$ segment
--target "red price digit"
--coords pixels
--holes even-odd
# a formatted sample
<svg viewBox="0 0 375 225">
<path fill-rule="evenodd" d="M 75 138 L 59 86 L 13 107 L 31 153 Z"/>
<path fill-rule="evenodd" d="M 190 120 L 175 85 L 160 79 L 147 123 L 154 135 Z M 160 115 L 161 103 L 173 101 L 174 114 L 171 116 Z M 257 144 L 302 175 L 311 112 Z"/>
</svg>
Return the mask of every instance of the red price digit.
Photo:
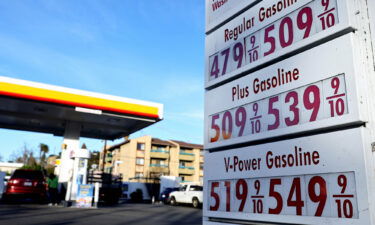
<svg viewBox="0 0 375 225">
<path fill-rule="evenodd" d="M 277 185 L 281 185 L 281 179 L 271 179 L 270 181 L 270 185 L 269 196 L 275 198 L 276 202 L 276 207 L 274 208 L 269 208 L 268 214 L 280 214 L 282 210 L 283 206 L 283 202 L 281 194 L 279 192 L 275 191 L 275 186 Z"/>
<path fill-rule="evenodd" d="M 321 0 L 321 3 L 323 7 L 325 7 L 324 11 L 327 11 L 330 3 L 330 0 Z"/>
<path fill-rule="evenodd" d="M 280 43 L 282 48 L 284 48 L 290 46 L 293 42 L 294 37 L 293 32 L 293 23 L 291 18 L 290 17 L 286 17 L 281 21 L 280 25 L 279 32 Z M 288 39 L 286 39 L 285 30 L 286 29 L 287 29 L 288 35 Z"/>
<path fill-rule="evenodd" d="M 219 65 L 219 61 L 218 57 L 219 59 L 218 55 L 215 55 L 214 58 L 211 68 L 210 76 L 212 76 L 216 78 L 218 77 L 220 72 Z"/>
<path fill-rule="evenodd" d="M 344 214 L 345 219 L 346 218 L 352 218 L 353 216 L 353 207 L 352 203 L 349 199 L 345 199 L 343 202 L 339 199 L 336 199 L 335 201 L 337 205 L 338 215 L 339 218 L 342 218 Z"/>
<path fill-rule="evenodd" d="M 326 183 L 324 179 L 320 176 L 313 176 L 309 182 L 308 187 L 308 191 L 309 197 L 313 202 L 318 203 L 318 206 L 315 213 L 315 216 L 322 216 L 323 211 L 327 200 L 327 194 Z M 319 194 L 316 193 L 315 188 L 316 185 L 320 186 L 319 187 Z"/>
<path fill-rule="evenodd" d="M 215 188 L 219 187 L 219 182 L 212 182 L 211 185 L 211 193 L 210 193 L 212 198 L 215 200 L 215 204 L 213 205 L 214 206 L 210 205 L 210 210 L 213 211 L 217 211 L 219 209 L 220 203 L 220 198 L 218 194 L 218 193 L 215 192 Z"/>
<path fill-rule="evenodd" d="M 331 118 L 335 116 L 335 114 L 339 116 L 343 115 L 345 112 L 345 103 L 343 99 L 341 98 L 337 98 L 336 101 L 333 99 L 328 101 L 328 102 L 330 105 Z M 334 95 L 338 94 L 339 89 L 340 85 L 340 80 L 338 77 L 334 77 L 331 81 L 331 86 L 334 90 Z"/>
<path fill-rule="evenodd" d="M 211 141 L 209 142 L 215 142 L 219 140 L 220 132 L 220 128 L 215 122 L 216 120 L 220 118 L 220 117 L 217 113 L 217 115 L 212 116 L 212 120 L 211 127 L 214 131 L 215 129 L 215 136 L 209 140 Z"/>
<path fill-rule="evenodd" d="M 257 133 L 259 133 L 261 128 L 261 125 L 260 120 L 252 120 L 251 122 L 252 130 L 252 134 Z"/>
<path fill-rule="evenodd" d="M 237 64 L 237 68 L 240 68 L 242 66 L 242 62 L 244 53 L 244 49 L 242 43 L 240 42 L 238 42 L 234 45 L 233 50 L 233 58 L 235 62 L 236 60 Z"/>
<path fill-rule="evenodd" d="M 340 85 L 340 79 L 338 77 L 334 77 L 331 81 L 331 87 L 334 89 L 334 93 L 335 95 L 338 94 L 339 89 Z"/>
<path fill-rule="evenodd" d="M 261 129 L 261 124 L 259 119 L 253 118 L 251 120 L 252 134 L 257 133 L 259 133 Z M 258 103 L 254 103 L 253 105 L 254 117 L 257 117 L 259 107 Z"/>
<path fill-rule="evenodd" d="M 269 51 L 265 52 L 264 55 L 265 56 L 266 56 L 273 53 L 275 51 L 276 47 L 276 41 L 274 37 L 270 36 L 270 32 L 274 30 L 275 28 L 275 26 L 273 25 L 270 26 L 265 29 L 265 32 L 264 43 L 268 43 L 270 44 L 270 48 Z"/>
<path fill-rule="evenodd" d="M 308 37 L 309 37 L 311 30 L 313 22 L 313 15 L 312 10 L 310 7 L 306 7 L 302 9 L 301 9 L 298 14 L 297 17 L 297 27 L 301 30 L 305 30 L 304 36 L 303 37 L 304 39 Z M 303 18 L 305 17 L 306 19 Z"/>
<path fill-rule="evenodd" d="M 312 110 L 312 113 L 309 121 L 311 122 L 316 120 L 319 111 L 321 99 L 320 101 L 320 92 L 319 87 L 315 85 L 310 85 L 312 86 L 307 87 L 305 91 L 304 90 L 303 99 L 304 105 L 307 110 Z M 312 95 L 312 100 L 311 97 L 311 93 Z"/>
<path fill-rule="evenodd" d="M 259 107 L 258 103 L 254 103 L 253 106 L 254 116 L 257 116 Z"/>
<path fill-rule="evenodd" d="M 344 215 L 345 218 L 352 218 L 354 213 L 353 212 L 353 206 L 352 202 L 348 199 L 343 200 L 337 199 L 335 201 L 337 205 L 338 215 L 339 219 L 340 218 Z M 347 186 L 347 177 L 344 175 L 339 175 L 337 181 L 338 184 L 341 188 L 341 194 L 344 194 L 346 190 Z"/>
<path fill-rule="evenodd" d="M 260 199 L 254 199 L 252 200 L 253 204 L 253 213 L 263 213 L 263 201 Z M 254 187 L 256 191 L 256 195 L 259 195 L 261 186 L 259 180 L 255 180 L 254 185 Z M 260 197 L 262 196 L 258 196 L 256 197 Z"/>
<path fill-rule="evenodd" d="M 250 43 L 252 46 L 250 50 L 248 51 L 250 62 L 251 63 L 257 61 L 259 56 L 258 54 L 258 50 L 255 48 L 256 38 L 255 36 L 251 36 L 250 39 Z"/>
<path fill-rule="evenodd" d="M 222 134 L 224 139 L 230 139 L 232 135 L 233 126 L 232 121 L 232 116 L 230 112 L 231 111 L 226 111 L 223 116 L 222 125 Z"/>
<path fill-rule="evenodd" d="M 257 179 L 254 183 L 254 188 L 255 188 L 257 192 L 256 191 L 256 195 L 258 195 L 260 191 L 260 181 L 258 180 Z"/>
<path fill-rule="evenodd" d="M 259 213 L 259 214 L 263 213 L 263 203 L 261 199 L 255 199 L 251 200 L 253 201 L 253 213 Z"/>
<path fill-rule="evenodd" d="M 294 207 L 296 207 L 296 215 L 302 215 L 302 209 L 304 206 L 304 201 L 302 200 L 301 187 L 301 183 L 300 178 L 294 178 L 293 181 L 292 185 L 287 201 L 287 206 Z M 295 195 L 295 200 L 293 200 L 293 196 Z"/>
<path fill-rule="evenodd" d="M 246 109 L 244 107 L 240 107 L 236 110 L 235 117 L 235 123 L 237 127 L 241 127 L 240 128 L 238 135 L 239 137 L 243 135 L 243 133 L 246 123 L 247 118 Z"/>
<path fill-rule="evenodd" d="M 247 182 L 243 179 L 239 179 L 236 183 L 236 196 L 238 200 L 241 200 L 241 203 L 238 210 L 240 211 L 238 212 L 242 212 L 246 203 L 248 192 L 248 187 Z"/>
<path fill-rule="evenodd" d="M 324 8 L 324 11 L 326 11 L 317 17 L 320 17 L 322 28 L 324 30 L 335 25 L 335 17 L 333 13 L 331 12 L 335 10 L 335 8 L 328 10 L 330 3 L 330 1 L 328 0 L 322 0 L 321 3 L 321 4 Z"/>
<path fill-rule="evenodd" d="M 230 52 L 230 48 L 226 48 L 228 49 L 223 50 L 221 53 L 222 56 L 226 56 L 224 58 L 224 63 L 222 72 L 221 76 L 222 75 L 226 74 L 227 66 Z"/>
<path fill-rule="evenodd" d="M 226 188 L 226 211 L 229 212 L 230 212 L 230 183 L 231 185 L 230 181 L 225 181 L 225 184 L 224 184 Z"/>
<path fill-rule="evenodd" d="M 339 176 L 338 177 L 338 181 L 337 181 L 339 186 L 343 189 L 341 189 L 341 194 L 344 194 L 346 190 L 347 184 L 347 177 L 345 175 L 341 175 Z"/>
<path fill-rule="evenodd" d="M 279 98 L 278 96 L 274 96 L 274 97 L 269 98 L 269 103 L 268 114 L 274 115 L 275 119 L 275 122 L 273 124 L 269 125 L 268 126 L 268 130 L 273 130 L 278 128 L 280 124 L 279 117 L 279 109 L 274 108 L 274 103 L 278 102 Z"/>
<path fill-rule="evenodd" d="M 299 123 L 299 109 L 297 108 L 298 102 L 298 93 L 294 91 L 292 91 L 287 94 L 285 98 L 285 103 L 289 103 L 293 98 L 293 102 L 290 106 L 289 109 L 294 115 L 293 120 L 292 120 L 288 117 L 289 118 L 285 118 L 285 122 L 287 126 L 291 126 L 295 125 Z"/>
</svg>

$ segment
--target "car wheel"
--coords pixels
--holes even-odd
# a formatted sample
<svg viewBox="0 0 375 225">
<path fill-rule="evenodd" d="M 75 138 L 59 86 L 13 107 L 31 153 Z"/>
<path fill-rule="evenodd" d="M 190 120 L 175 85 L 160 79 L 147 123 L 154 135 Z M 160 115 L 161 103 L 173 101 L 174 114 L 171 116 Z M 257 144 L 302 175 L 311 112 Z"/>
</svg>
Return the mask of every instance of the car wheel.
<svg viewBox="0 0 375 225">
<path fill-rule="evenodd" d="M 200 204 L 198 199 L 197 198 L 193 198 L 192 203 L 194 208 L 198 208 Z"/>
<path fill-rule="evenodd" d="M 177 204 L 175 197 L 171 197 L 170 204 L 174 206 L 178 205 Z"/>
</svg>

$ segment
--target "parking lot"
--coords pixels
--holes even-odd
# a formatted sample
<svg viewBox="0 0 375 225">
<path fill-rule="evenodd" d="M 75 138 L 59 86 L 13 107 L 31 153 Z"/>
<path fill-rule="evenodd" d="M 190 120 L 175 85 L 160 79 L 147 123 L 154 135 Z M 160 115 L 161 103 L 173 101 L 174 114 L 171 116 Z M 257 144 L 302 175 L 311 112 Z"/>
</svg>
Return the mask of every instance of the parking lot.
<svg viewBox="0 0 375 225">
<path fill-rule="evenodd" d="M 89 224 L 124 225 L 122 224 L 141 225 L 149 224 L 166 225 L 172 225 L 176 224 L 181 225 L 189 225 L 202 224 L 202 213 L 201 209 L 195 209 L 191 207 L 183 206 L 173 206 L 158 204 L 122 204 L 111 207 L 105 207 L 97 209 L 90 209 L 68 208 L 59 206 L 53 207 L 45 205 L 29 204 L 0 204 L 0 224 L 25 225 L 54 225 Z"/>
</svg>

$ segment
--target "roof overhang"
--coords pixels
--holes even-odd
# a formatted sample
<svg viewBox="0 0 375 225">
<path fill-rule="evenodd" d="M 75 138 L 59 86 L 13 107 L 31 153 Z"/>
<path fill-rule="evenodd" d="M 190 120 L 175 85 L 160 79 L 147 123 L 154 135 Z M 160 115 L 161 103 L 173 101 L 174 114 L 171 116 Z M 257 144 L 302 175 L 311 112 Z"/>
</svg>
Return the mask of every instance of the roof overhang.
<svg viewBox="0 0 375 225">
<path fill-rule="evenodd" d="M 126 98 L 56 86 L 4 77 L 0 77 L 0 127 L 4 128 L 49 133 L 60 136 L 64 134 L 66 124 L 69 122 L 75 122 L 81 124 L 81 137 L 108 139 L 112 140 L 118 138 L 130 135 L 132 133 L 163 119 L 163 105 L 161 104 Z"/>
</svg>

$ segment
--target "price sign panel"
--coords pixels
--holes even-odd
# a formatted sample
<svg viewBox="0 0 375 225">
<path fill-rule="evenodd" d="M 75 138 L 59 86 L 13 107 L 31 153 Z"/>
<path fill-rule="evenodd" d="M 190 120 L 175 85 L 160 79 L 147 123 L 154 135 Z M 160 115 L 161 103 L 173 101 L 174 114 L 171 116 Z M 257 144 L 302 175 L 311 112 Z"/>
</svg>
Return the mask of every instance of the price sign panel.
<svg viewBox="0 0 375 225">
<path fill-rule="evenodd" d="M 364 158 L 363 128 L 346 130 L 289 140 L 206 154 L 205 161 L 211 167 L 205 170 L 205 184 L 204 217 L 219 217 L 225 219 L 264 221 L 295 224 L 369 224 L 369 218 L 364 216 L 367 212 L 368 202 L 362 197 L 366 195 L 366 182 Z"/>
<path fill-rule="evenodd" d="M 217 26 L 224 22 L 244 8 L 253 4 L 260 1 L 261 0 L 206 0 L 206 32 L 210 31 Z"/>
<path fill-rule="evenodd" d="M 346 1 L 332 0 L 311 0 L 289 1 L 265 0 L 257 4 L 234 19 L 213 32 L 206 37 L 206 65 L 205 74 L 206 88 L 210 87 L 245 72 L 258 67 L 266 63 L 274 61 L 283 56 L 301 51 L 304 47 L 312 45 L 326 38 L 330 38 L 335 34 L 348 32 L 353 29 L 350 25 L 347 5 Z"/>
<path fill-rule="evenodd" d="M 357 123 L 364 123 L 366 117 L 360 114 L 360 106 L 356 100 L 362 94 L 357 88 L 357 75 L 354 70 L 350 34 L 332 41 L 253 73 L 206 92 L 205 100 L 206 104 L 205 115 L 205 148 L 209 149 L 285 135 L 289 135 L 324 128 L 335 127 Z M 337 64 L 338 59 L 341 63 Z"/>
</svg>

